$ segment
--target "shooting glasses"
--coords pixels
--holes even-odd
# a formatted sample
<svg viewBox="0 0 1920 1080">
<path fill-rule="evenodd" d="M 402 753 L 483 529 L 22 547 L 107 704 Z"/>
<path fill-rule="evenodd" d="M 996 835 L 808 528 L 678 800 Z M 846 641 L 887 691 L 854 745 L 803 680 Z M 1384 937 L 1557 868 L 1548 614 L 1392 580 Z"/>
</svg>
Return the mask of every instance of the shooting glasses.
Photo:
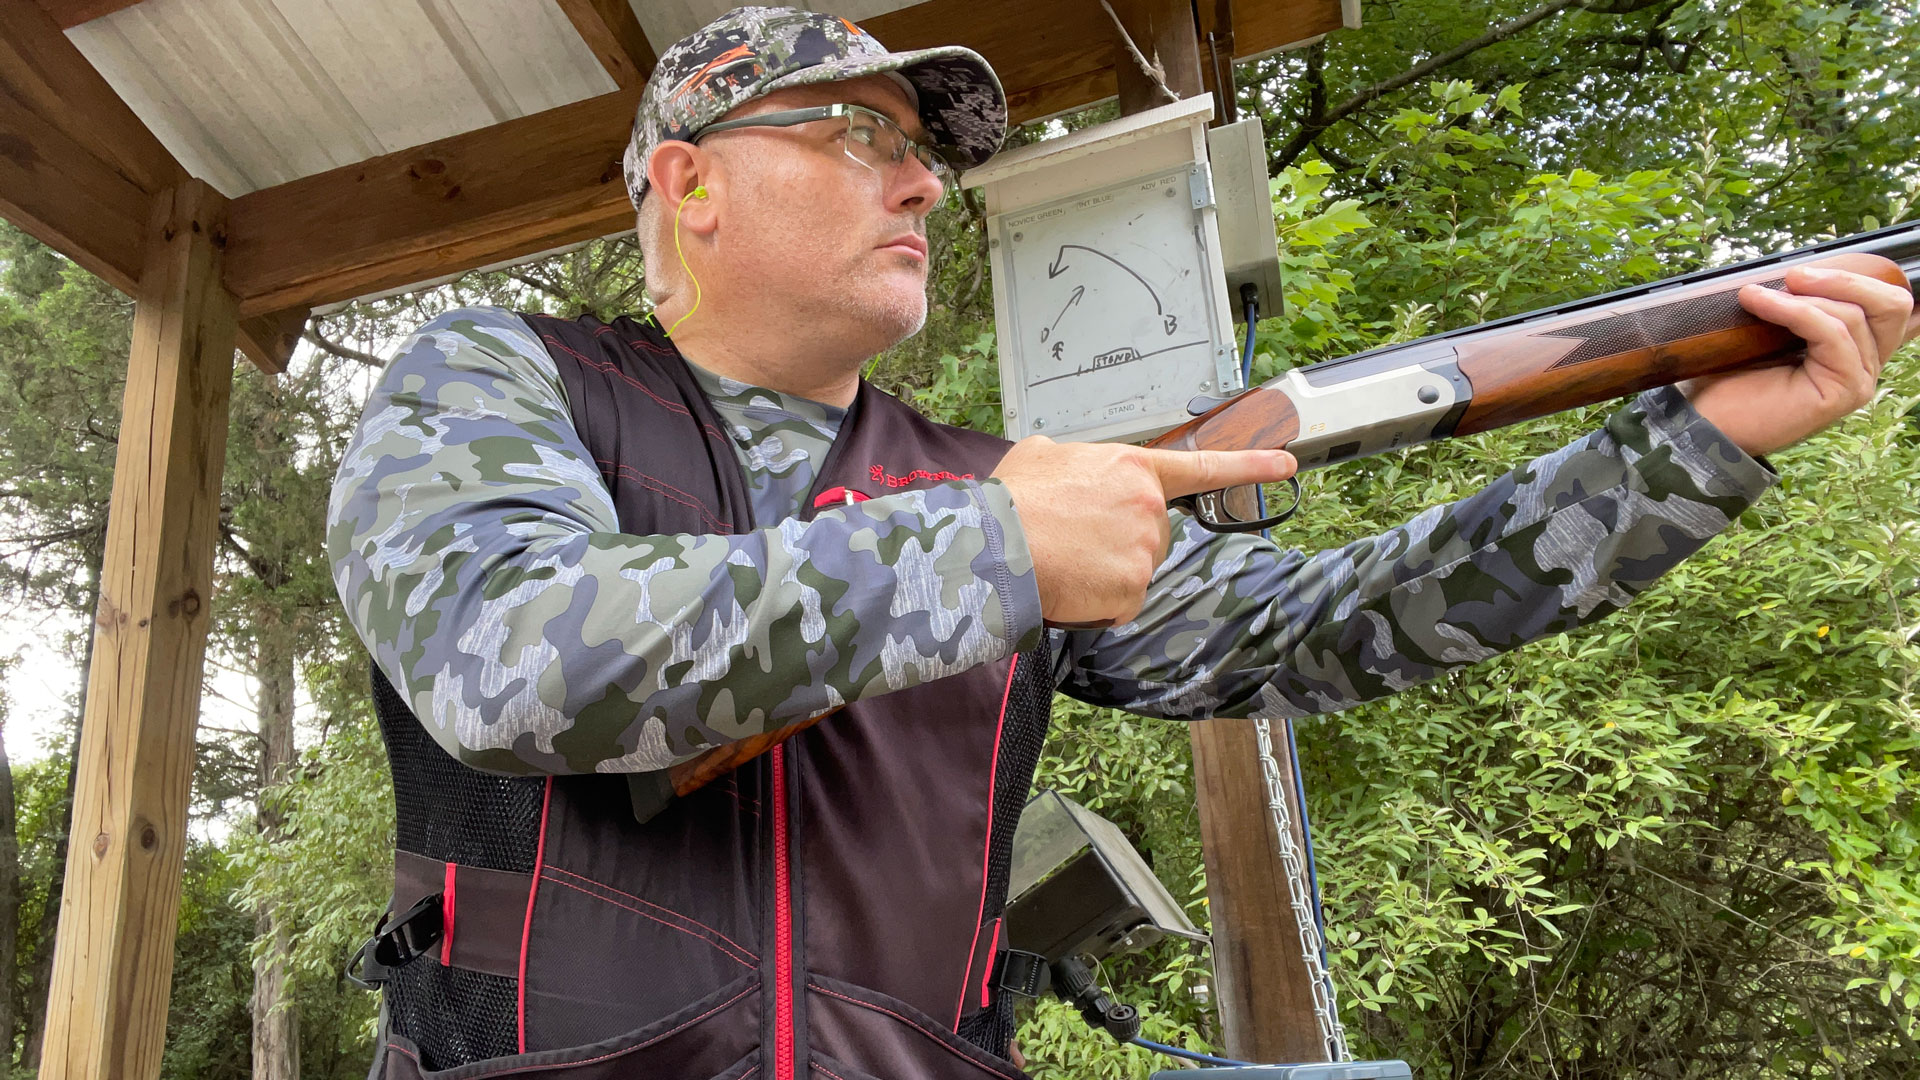
<svg viewBox="0 0 1920 1080">
<path fill-rule="evenodd" d="M 847 157 L 885 179 L 911 155 L 941 183 L 942 202 L 953 186 L 953 167 L 939 149 L 912 140 L 897 124 L 880 112 L 856 104 L 835 104 L 766 113 L 710 124 L 694 135 L 694 142 L 718 132 L 754 127 L 787 127 L 840 117 L 845 126 L 844 151 Z"/>
</svg>

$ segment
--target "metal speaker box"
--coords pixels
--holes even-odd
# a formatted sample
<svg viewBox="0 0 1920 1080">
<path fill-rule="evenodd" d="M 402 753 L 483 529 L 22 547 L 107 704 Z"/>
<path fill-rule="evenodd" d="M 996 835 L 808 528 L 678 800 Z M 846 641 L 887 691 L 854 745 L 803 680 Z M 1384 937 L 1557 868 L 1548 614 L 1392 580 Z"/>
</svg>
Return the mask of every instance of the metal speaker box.
<svg viewBox="0 0 1920 1080">
<path fill-rule="evenodd" d="M 1207 942 L 1116 825 L 1055 791 L 1042 791 L 1028 802 L 1015 835 L 1006 920 L 1007 943 L 1013 948 L 1039 954 L 1051 962 L 1075 955 L 1097 960 L 1108 955 L 1144 947 L 1170 935 Z"/>
</svg>

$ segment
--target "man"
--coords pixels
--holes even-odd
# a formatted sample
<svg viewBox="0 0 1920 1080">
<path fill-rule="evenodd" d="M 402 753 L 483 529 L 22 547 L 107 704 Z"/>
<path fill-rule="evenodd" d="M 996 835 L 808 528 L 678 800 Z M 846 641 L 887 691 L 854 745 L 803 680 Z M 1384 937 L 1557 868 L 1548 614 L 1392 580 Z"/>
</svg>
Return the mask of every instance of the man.
<svg viewBox="0 0 1920 1080">
<path fill-rule="evenodd" d="M 1017 1077 L 1001 915 L 1011 843 L 1055 690 L 1157 717 L 1300 716 L 1344 708 L 1612 611 L 1730 522 L 1772 482 L 1756 456 L 1807 436 L 1868 401 L 1882 362 L 1916 328 L 1905 292 L 1852 275 L 1790 274 L 1791 296 L 1750 289 L 1743 302 L 1811 343 L 1804 364 L 1644 394 L 1591 436 L 1386 534 L 1309 557 L 1249 536 L 1215 537 L 1165 510 L 1171 495 L 1288 476 L 1284 452 L 1176 455 L 1120 446 L 1005 442 L 928 423 L 858 379 L 867 358 L 918 330 L 925 316 L 925 222 L 949 182 L 949 161 L 978 165 L 1000 144 L 1005 98 L 985 61 L 959 47 L 891 55 L 850 22 L 793 9 L 740 8 L 665 51 L 641 103 L 626 163 L 657 321 L 566 321 L 474 308 L 436 318 L 399 349 L 339 471 L 327 537 L 343 602 L 374 658 L 376 698 L 394 767 L 398 821 L 395 912 L 367 975 L 383 981 L 390 1027 L 374 1075 L 405 1077 L 478 1062 L 471 1075 L 762 1077 Z M 664 768 L 720 744 L 837 709 L 827 720 L 642 823 L 633 808 Z"/>
</svg>

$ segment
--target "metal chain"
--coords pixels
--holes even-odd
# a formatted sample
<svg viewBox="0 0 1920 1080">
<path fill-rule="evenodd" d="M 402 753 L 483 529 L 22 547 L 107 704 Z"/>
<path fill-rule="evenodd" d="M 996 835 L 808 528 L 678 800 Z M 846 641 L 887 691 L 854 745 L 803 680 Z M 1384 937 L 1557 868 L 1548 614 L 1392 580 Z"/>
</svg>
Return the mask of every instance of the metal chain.
<svg viewBox="0 0 1920 1080">
<path fill-rule="evenodd" d="M 1256 730 L 1259 758 L 1267 792 L 1268 806 L 1277 841 L 1278 854 L 1288 881 L 1290 903 L 1298 930 L 1303 959 L 1312 980 L 1314 1014 L 1326 1053 L 1330 1061 L 1341 1062 L 1351 1060 L 1345 1030 L 1338 1018 L 1331 977 L 1323 961 L 1324 949 L 1316 918 L 1310 904 L 1311 895 L 1300 849 L 1296 844 L 1278 763 L 1275 757 L 1270 722 L 1265 719 L 1256 719 Z"/>
</svg>

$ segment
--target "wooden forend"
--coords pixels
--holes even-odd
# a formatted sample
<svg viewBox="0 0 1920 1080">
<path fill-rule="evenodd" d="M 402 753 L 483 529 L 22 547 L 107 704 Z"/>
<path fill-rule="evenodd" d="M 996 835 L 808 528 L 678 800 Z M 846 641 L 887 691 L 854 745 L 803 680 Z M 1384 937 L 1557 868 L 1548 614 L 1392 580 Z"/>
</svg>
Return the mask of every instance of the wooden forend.
<svg viewBox="0 0 1920 1080">
<path fill-rule="evenodd" d="M 1757 319 L 1738 305 L 1737 292 L 1745 284 L 1779 285 L 1786 269 L 1774 266 L 1669 293 L 1658 294 L 1464 340 L 1456 348 L 1460 370 L 1472 386 L 1472 400 L 1453 434 L 1470 435 L 1659 386 L 1737 369 L 1787 363 L 1804 350 L 1805 343 L 1783 327 Z M 1804 264 L 1810 267 L 1850 270 L 1907 288 L 1907 277 L 1894 262 L 1873 254 L 1847 253 Z"/>
</svg>

